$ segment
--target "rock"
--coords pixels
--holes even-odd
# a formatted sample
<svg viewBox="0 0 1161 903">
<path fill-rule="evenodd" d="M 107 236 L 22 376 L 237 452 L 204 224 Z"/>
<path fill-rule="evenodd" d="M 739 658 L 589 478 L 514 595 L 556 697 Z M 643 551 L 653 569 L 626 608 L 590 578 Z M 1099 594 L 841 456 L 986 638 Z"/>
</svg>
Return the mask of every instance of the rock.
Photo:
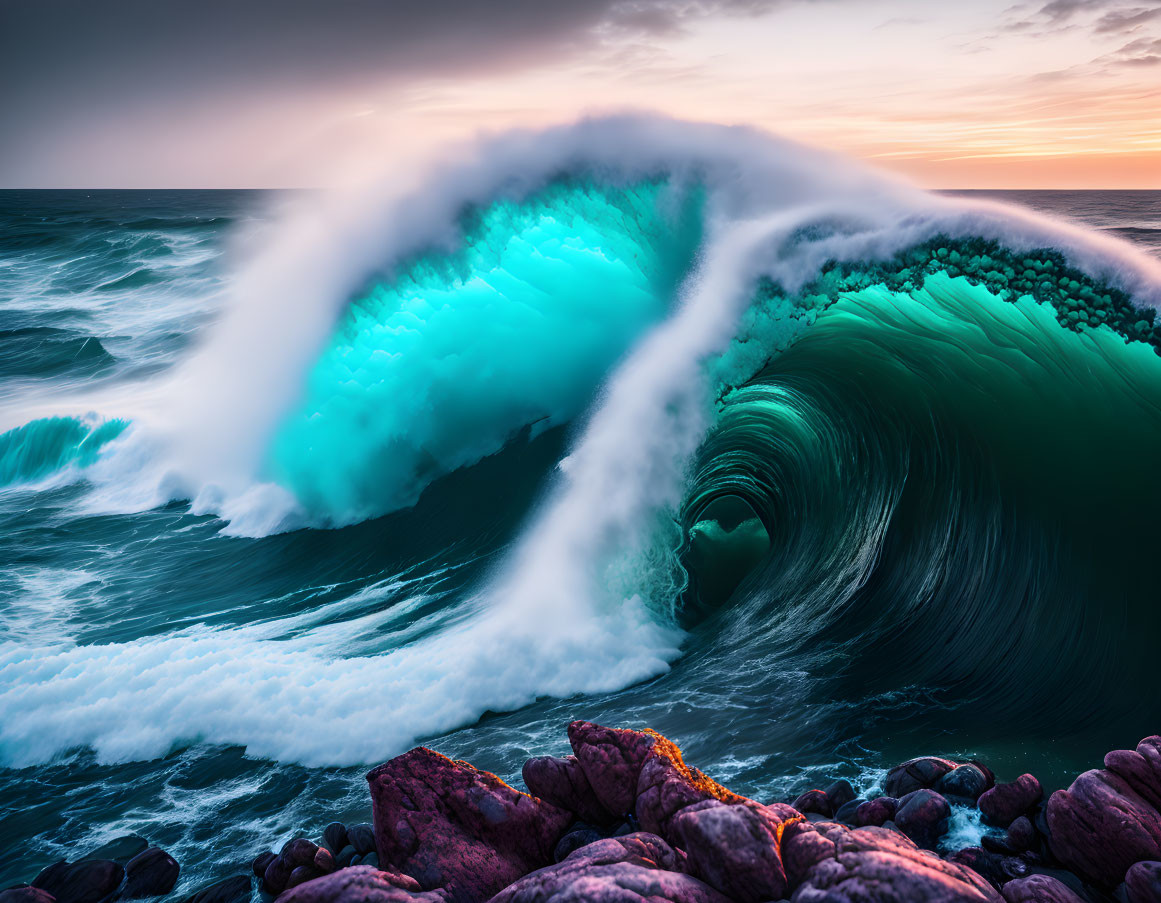
<svg viewBox="0 0 1161 903">
<path fill-rule="evenodd" d="M 352 864 L 352 860 L 358 856 L 358 854 L 354 847 L 348 844 L 340 851 L 336 857 L 336 867 L 340 869 L 345 868 Z"/>
<path fill-rule="evenodd" d="M 781 898 L 787 889 L 787 880 L 781 857 L 780 840 L 785 827 L 802 819 L 795 810 L 785 806 L 763 806 L 756 803 L 731 805 L 712 798 L 679 811 L 672 820 L 672 833 L 687 857 L 685 871 L 739 903 L 754 903 Z"/>
<path fill-rule="evenodd" d="M 364 855 L 376 849 L 374 831 L 372 826 L 367 824 L 360 824 L 348 827 L 348 842 L 356 851 L 360 855 Z"/>
<path fill-rule="evenodd" d="M 1000 827 L 1006 827 L 1016 818 L 1029 812 L 1041 800 L 1043 793 L 1039 782 L 1032 774 L 1023 774 L 1013 783 L 999 783 L 979 797 L 978 805 L 985 822 Z"/>
<path fill-rule="evenodd" d="M 1025 816 L 1020 816 L 1012 822 L 1008 829 L 1006 838 L 1009 847 L 1017 852 L 1023 852 L 1033 848 L 1036 838 L 1036 831 L 1031 821 Z"/>
<path fill-rule="evenodd" d="M 1111 887 L 1120 883 L 1131 865 L 1142 860 L 1161 860 L 1161 814 L 1147 802 L 1118 774 L 1105 770 L 1091 770 L 1077 777 L 1067 791 L 1058 791 L 1051 796 L 1047 810 L 1051 851 L 1066 867 L 1091 881 Z"/>
<path fill-rule="evenodd" d="M 262 887 L 268 893 L 276 895 L 285 890 L 291 874 L 295 867 L 279 854 L 269 864 L 262 878 Z"/>
<path fill-rule="evenodd" d="M 950 815 L 950 807 L 945 798 L 933 790 L 921 789 L 907 794 L 899 799 L 894 821 L 900 830 L 918 845 L 929 850 L 934 850 L 940 837 L 946 832 Z"/>
<path fill-rule="evenodd" d="M 103 859 L 116 861 L 124 865 L 131 859 L 147 849 L 149 845 L 147 840 L 137 835 L 125 835 L 109 842 L 88 853 L 83 859 L 90 860 Z"/>
<path fill-rule="evenodd" d="M 319 850 L 318 845 L 304 838 L 296 838 L 287 842 L 279 853 L 280 857 L 293 868 L 308 866 L 313 866 L 315 857 Z"/>
<path fill-rule="evenodd" d="M 986 880 L 994 887 L 998 888 L 1004 883 L 1012 879 L 1004 865 L 1005 856 L 977 847 L 968 847 L 953 852 L 947 857 L 947 861 L 969 868 Z"/>
<path fill-rule="evenodd" d="M 60 903 L 98 903 L 118 888 L 125 874 L 124 866 L 114 860 L 84 860 L 74 863 L 60 861 L 44 869 L 32 882 L 32 886 L 47 892 Z"/>
<path fill-rule="evenodd" d="M 1 890 L 0 893 L 0 903 L 55 903 L 55 899 L 49 892 L 27 885 Z"/>
<path fill-rule="evenodd" d="M 376 847 L 379 858 L 416 879 L 424 890 L 446 889 L 453 903 L 470 903 L 488 898 L 527 873 L 551 863 L 554 848 L 573 819 L 571 814 L 539 799 L 516 791 L 497 777 L 463 762 L 455 762 L 426 748 L 417 748 L 372 770 L 367 777 L 371 790 Z"/>
<path fill-rule="evenodd" d="M 916 790 L 933 788 L 940 778 L 957 767 L 957 763 L 937 757 L 920 757 L 901 764 L 891 769 L 888 773 L 884 786 L 887 796 L 898 798 Z"/>
<path fill-rule="evenodd" d="M 834 818 L 836 820 L 853 827 L 859 825 L 856 821 L 856 814 L 860 806 L 861 806 L 867 801 L 860 798 L 856 798 L 847 802 L 835 811 Z"/>
<path fill-rule="evenodd" d="M 1127 895 L 1129 903 L 1161 903 L 1161 861 L 1141 861 L 1129 868 L 1126 874 L 1125 881 Z"/>
<path fill-rule="evenodd" d="M 131 859 L 125 868 L 126 882 L 120 896 L 124 899 L 138 899 L 166 894 L 175 887 L 180 871 L 180 867 L 174 858 L 159 848 L 151 847 Z"/>
<path fill-rule="evenodd" d="M 1002 897 L 1009 903 L 1088 903 L 1085 899 L 1079 896 L 1057 879 L 1049 876 L 1036 874 L 1028 877 L 1010 881 L 1001 888 Z"/>
<path fill-rule="evenodd" d="M 561 862 L 577 849 L 602 839 L 600 832 L 590 826 L 579 823 L 562 836 L 554 850 L 553 857 L 556 863 Z"/>
<path fill-rule="evenodd" d="M 251 880 L 246 876 L 233 876 L 219 881 L 204 887 L 184 899 L 181 903 L 248 903 L 251 895 Z"/>
<path fill-rule="evenodd" d="M 323 876 L 316 869 L 311 866 L 298 866 L 293 869 L 286 883 L 286 891 Z"/>
<path fill-rule="evenodd" d="M 337 869 L 337 865 L 332 853 L 324 847 L 320 846 L 316 852 L 313 861 L 313 867 L 322 874 L 329 874 Z"/>
<path fill-rule="evenodd" d="M 664 840 L 653 835 L 637 833 L 616 838 L 609 838 L 579 849 L 561 863 L 533 872 L 498 893 L 489 903 L 668 903 L 729 903 L 727 898 L 692 876 L 679 871 L 680 857 Z"/>
<path fill-rule="evenodd" d="M 348 832 L 345 824 L 338 822 L 333 822 L 324 829 L 323 839 L 327 847 L 332 853 L 337 855 L 342 849 L 348 845 Z"/>
<path fill-rule="evenodd" d="M 973 803 L 989 788 L 988 778 L 980 768 L 973 764 L 963 764 L 942 776 L 936 783 L 934 789 L 946 797 L 952 796 L 967 800 Z"/>
<path fill-rule="evenodd" d="M 253 861 L 252 866 L 252 870 L 255 876 L 262 880 L 267 869 L 273 861 L 277 858 L 277 854 L 268 851 L 260 854 Z"/>
<path fill-rule="evenodd" d="M 856 793 L 849 781 L 844 779 L 835 782 L 828 786 L 824 791 L 830 803 L 831 813 L 836 814 L 845 805 L 855 799 Z"/>
<path fill-rule="evenodd" d="M 568 726 L 568 736 L 575 756 L 597 801 L 608 812 L 618 817 L 632 811 L 637 795 L 641 770 L 658 736 L 654 733 L 602 727 L 585 721 L 575 721 Z"/>
<path fill-rule="evenodd" d="M 820 826 L 800 821 L 789 825 L 783 833 L 780 851 L 784 869 L 789 887 L 795 887 L 801 883 L 814 866 L 823 860 L 835 856 L 835 843 L 829 838 L 828 834 L 841 826 L 826 824 Z"/>
<path fill-rule="evenodd" d="M 856 826 L 882 826 L 887 822 L 893 820 L 897 811 L 897 799 L 883 796 L 873 799 L 861 804 L 856 811 L 855 816 Z"/>
<path fill-rule="evenodd" d="M 832 824 L 823 838 L 833 845 L 833 851 L 821 856 L 809 869 L 791 897 L 792 903 L 872 903 L 877 900 L 886 903 L 960 903 L 988 901 L 998 903 L 1002 898 L 980 875 L 962 865 L 942 860 L 930 853 L 918 849 L 912 841 L 902 835 L 881 828 L 869 827 L 854 829 Z"/>
<path fill-rule="evenodd" d="M 523 779 L 530 793 L 558 807 L 571 812 L 581 821 L 595 825 L 606 825 L 616 820 L 617 816 L 624 813 L 611 813 L 600 803 L 576 757 L 572 756 L 561 758 L 545 756 L 526 760 L 522 770 Z"/>
<path fill-rule="evenodd" d="M 372 851 L 361 858 L 361 864 L 371 866 L 377 868 L 381 865 L 379 859 L 377 852 Z"/>
<path fill-rule="evenodd" d="M 1108 753 L 1104 760 L 1105 768 L 1121 777 L 1137 794 L 1155 809 L 1161 810 L 1161 736 L 1152 736 L 1141 741 L 1135 751 L 1119 750 Z"/>
<path fill-rule="evenodd" d="M 278 899 L 279 903 L 445 903 L 447 897 L 441 892 L 423 892 L 413 879 L 395 872 L 381 871 L 370 866 L 357 866 L 303 883 L 281 895 Z"/>
<path fill-rule="evenodd" d="M 638 785 L 635 814 L 642 828 L 669 840 L 669 825 L 671 820 L 681 809 L 699 802 L 712 799 L 731 804 L 747 803 L 751 802 L 721 786 L 698 770 L 685 764 L 680 750 L 674 743 L 659 735 L 654 735 L 654 743 L 641 768 Z"/>
<path fill-rule="evenodd" d="M 812 813 L 817 813 L 829 818 L 833 813 L 831 802 L 825 791 L 818 789 L 812 789 L 801 794 L 790 804 L 794 809 L 803 814 Z"/>
</svg>

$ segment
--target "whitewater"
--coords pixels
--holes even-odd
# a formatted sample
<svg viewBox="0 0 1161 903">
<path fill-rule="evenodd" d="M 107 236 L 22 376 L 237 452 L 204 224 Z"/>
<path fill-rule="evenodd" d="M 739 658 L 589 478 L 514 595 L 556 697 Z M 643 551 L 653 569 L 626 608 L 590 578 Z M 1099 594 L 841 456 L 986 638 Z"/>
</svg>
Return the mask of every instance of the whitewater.
<svg viewBox="0 0 1161 903">
<path fill-rule="evenodd" d="M 230 856 L 261 825 L 261 845 L 346 799 L 341 780 L 422 740 L 508 775 L 571 718 L 676 726 L 697 758 L 745 792 L 782 790 L 814 768 L 864 773 L 887 761 L 910 733 L 947 751 L 1014 757 L 1009 726 L 1058 737 L 1061 771 L 1086 752 L 1113 747 L 1159 712 L 1158 689 L 1144 685 L 1158 618 L 1151 562 L 1161 424 L 1160 260 L 1139 244 L 997 202 L 930 194 L 848 160 L 751 131 L 636 116 L 492 137 L 338 196 L 296 198 L 286 211 L 203 198 L 194 217 L 170 197 L 161 211 L 61 209 L 93 234 L 63 239 L 20 217 L 6 234 L 9 371 L 0 375 L 0 513 L 7 528 L 0 661 L 0 786 L 18 808 L 36 808 L 37 788 L 65 768 L 91 776 L 90 800 L 75 827 L 95 839 L 131 828 L 205 844 L 207 791 L 230 810 L 216 854 Z M 281 784 L 270 811 L 242 801 Z"/>
</svg>

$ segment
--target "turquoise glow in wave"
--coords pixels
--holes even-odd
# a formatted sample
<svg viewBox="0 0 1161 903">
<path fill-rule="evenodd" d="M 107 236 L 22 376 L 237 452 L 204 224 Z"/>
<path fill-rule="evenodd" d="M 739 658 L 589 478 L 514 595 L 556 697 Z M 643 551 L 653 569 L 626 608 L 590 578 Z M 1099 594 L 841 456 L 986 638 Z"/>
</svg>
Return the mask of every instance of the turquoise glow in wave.
<svg viewBox="0 0 1161 903">
<path fill-rule="evenodd" d="M 35 420 L 23 426 L 0 434 L 0 487 L 38 480 L 71 465 L 80 468 L 89 466 L 95 462 L 104 444 L 120 435 L 127 425 L 125 421 L 111 420 L 95 426 L 70 417 L 55 417 Z"/>
<path fill-rule="evenodd" d="M 585 184 L 555 184 L 527 202 L 497 202 L 465 221 L 463 247 L 453 255 L 430 255 L 414 261 L 393 280 L 382 282 L 352 303 L 309 378 L 306 400 L 276 436 L 269 465 L 274 479 L 291 489 L 308 510 L 342 523 L 412 505 L 430 480 L 498 451 L 516 432 L 533 423 L 538 429 L 568 421 L 583 410 L 609 369 L 650 326 L 664 317 L 700 243 L 701 198 L 654 181 L 624 188 L 598 188 Z"/>
</svg>

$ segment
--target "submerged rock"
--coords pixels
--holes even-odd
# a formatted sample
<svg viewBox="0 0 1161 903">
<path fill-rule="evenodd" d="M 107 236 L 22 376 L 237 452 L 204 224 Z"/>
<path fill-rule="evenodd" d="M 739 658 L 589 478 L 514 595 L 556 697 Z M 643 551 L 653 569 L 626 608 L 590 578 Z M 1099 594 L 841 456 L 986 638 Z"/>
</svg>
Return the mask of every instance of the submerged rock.
<svg viewBox="0 0 1161 903">
<path fill-rule="evenodd" d="M 1032 774 L 1023 774 L 1016 781 L 1008 783 L 998 783 L 979 797 L 978 805 L 985 822 L 1000 827 L 1006 827 L 1019 816 L 1027 814 L 1042 798 L 1043 792 L 1039 781 Z"/>
<path fill-rule="evenodd" d="M 85 860 L 98 859 L 104 859 L 116 861 L 124 865 L 131 859 L 143 852 L 149 847 L 148 841 L 141 836 L 132 834 L 122 836 L 108 842 L 84 856 Z"/>
<path fill-rule="evenodd" d="M 680 872 L 680 857 L 664 840 L 651 834 L 637 833 L 600 841 L 578 850 L 561 863 L 535 871 L 498 893 L 490 903 L 729 903 L 729 899 L 693 876 Z"/>
<path fill-rule="evenodd" d="M 367 777 L 371 791 L 376 845 L 380 861 L 391 865 L 415 879 L 424 890 L 445 889 L 454 903 L 485 900 L 522 876 L 553 861 L 553 851 L 573 818 L 569 812 L 516 790 L 492 774 L 481 771 L 464 762 L 455 762 L 426 748 L 417 748 L 372 770 Z"/>
<path fill-rule="evenodd" d="M 115 861 L 91 859 L 72 863 L 60 861 L 44 869 L 32 882 L 32 886 L 47 892 L 60 903 L 98 903 L 120 886 L 125 874 L 124 866 Z"/>
</svg>

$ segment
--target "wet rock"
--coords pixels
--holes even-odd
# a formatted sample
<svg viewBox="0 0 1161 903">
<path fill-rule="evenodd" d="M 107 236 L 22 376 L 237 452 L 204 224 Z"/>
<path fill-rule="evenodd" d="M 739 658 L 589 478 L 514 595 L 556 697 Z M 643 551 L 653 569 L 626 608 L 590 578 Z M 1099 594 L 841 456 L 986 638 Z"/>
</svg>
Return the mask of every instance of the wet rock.
<svg viewBox="0 0 1161 903">
<path fill-rule="evenodd" d="M 830 800 L 825 791 L 818 789 L 812 789 L 801 794 L 790 804 L 794 809 L 803 814 L 814 813 L 829 817 L 833 814 Z"/>
<path fill-rule="evenodd" d="M 856 798 L 847 802 L 835 811 L 834 819 L 850 826 L 858 826 L 856 819 L 856 814 L 860 806 L 861 806 L 867 801 L 860 798 Z"/>
<path fill-rule="evenodd" d="M 644 831 L 669 839 L 670 820 L 681 810 L 698 802 L 713 799 L 732 804 L 751 802 L 718 784 L 698 770 L 685 764 L 680 750 L 674 743 L 659 735 L 654 735 L 654 742 L 641 769 L 638 784 L 635 815 Z"/>
<path fill-rule="evenodd" d="M 781 898 L 787 889 L 787 880 L 781 857 L 780 839 L 786 826 L 801 820 L 797 811 L 785 806 L 763 806 L 756 803 L 731 805 L 713 798 L 684 808 L 672 819 L 672 833 L 687 857 L 685 871 L 740 903 L 754 903 Z"/>
<path fill-rule="evenodd" d="M 138 899 L 166 894 L 175 886 L 180 872 L 180 866 L 174 858 L 159 848 L 151 847 L 133 858 L 125 867 L 126 883 L 120 895 L 122 899 Z"/>
<path fill-rule="evenodd" d="M 831 814 L 836 814 L 845 805 L 855 799 L 856 793 L 849 781 L 844 779 L 835 782 L 828 786 L 824 791 L 830 803 Z"/>
<path fill-rule="evenodd" d="M 931 789 L 945 775 L 957 767 L 957 763 L 937 757 L 920 757 L 901 764 L 891 769 L 886 778 L 884 788 L 888 796 L 899 798 L 918 789 Z"/>
<path fill-rule="evenodd" d="M 181 903 L 248 903 L 251 895 L 251 879 L 246 876 L 235 876 L 218 881 L 204 887 L 184 899 Z"/>
<path fill-rule="evenodd" d="M 1128 903 L 1161 903 L 1161 861 L 1141 861 L 1128 868 L 1125 879 L 1125 884 Z"/>
<path fill-rule="evenodd" d="M 1060 881 L 1050 876 L 1037 874 L 1007 882 L 1000 891 L 1007 903 L 1086 903 L 1088 902 Z"/>
<path fill-rule="evenodd" d="M 912 792 L 900 798 L 894 820 L 899 829 L 918 845 L 926 849 L 934 850 L 940 837 L 946 832 L 950 815 L 950 807 L 945 798 L 933 790 L 921 789 Z"/>
<path fill-rule="evenodd" d="M 855 816 L 856 826 L 873 826 L 878 827 L 894 819 L 897 809 L 897 799 L 885 796 L 873 799 L 861 804 L 856 811 Z"/>
<path fill-rule="evenodd" d="M 414 880 L 404 875 L 390 871 L 381 871 L 370 866 L 357 866 L 339 871 L 331 875 L 314 879 L 287 891 L 278 898 L 279 903 L 444 903 L 446 897 L 443 892 L 424 892 Z"/>
<path fill-rule="evenodd" d="M 664 840 L 653 835 L 638 833 L 617 838 L 609 838 L 579 849 L 561 863 L 533 872 L 498 893 L 489 903 L 667 903 L 729 903 L 728 899 L 696 878 L 680 872 L 680 857 Z"/>
<path fill-rule="evenodd" d="M 1079 776 L 1066 791 L 1056 791 L 1049 800 L 1047 811 L 1051 849 L 1056 858 L 1071 870 L 1092 881 L 1111 887 L 1120 883 L 1131 865 L 1142 860 L 1161 860 L 1161 814 L 1135 791 L 1123 777 L 1108 770 L 1091 770 Z"/>
<path fill-rule="evenodd" d="M 1012 822 L 1007 831 L 1006 839 L 1009 847 L 1017 852 L 1023 852 L 1032 849 L 1035 844 L 1036 832 L 1032 822 L 1025 816 L 1020 816 Z"/>
<path fill-rule="evenodd" d="M 353 846 L 359 855 L 365 855 L 375 849 L 375 834 L 372 826 L 368 824 L 358 824 L 348 828 L 348 843 Z"/>
<path fill-rule="evenodd" d="M 917 847 L 912 841 L 902 835 L 880 828 L 870 827 L 850 829 L 835 824 L 829 827 L 824 839 L 833 844 L 833 853 L 823 856 L 811 867 L 791 898 L 794 903 L 842 903 L 860 901 L 890 901 L 894 903 L 926 903 L 932 901 L 951 903 L 988 901 L 998 903 L 1002 898 L 985 879 L 969 868 L 943 860 Z"/>
<path fill-rule="evenodd" d="M 597 801 L 608 812 L 617 817 L 632 811 L 636 800 L 641 770 L 658 737 L 655 733 L 603 727 L 586 721 L 575 721 L 568 726 L 568 736 L 575 756 Z"/>
<path fill-rule="evenodd" d="M 547 756 L 530 759 L 523 766 L 522 777 L 530 793 L 560 808 L 570 811 L 581 821 L 595 825 L 606 825 L 615 820 L 620 813 L 611 813 L 599 802 L 576 756 L 560 758 Z"/>
<path fill-rule="evenodd" d="M 974 803 L 989 787 L 989 779 L 980 768 L 973 764 L 965 764 L 957 767 L 940 778 L 936 783 L 934 789 L 946 797 L 951 796 L 966 800 Z"/>
<path fill-rule="evenodd" d="M 315 857 L 319 849 L 318 845 L 304 838 L 296 838 L 287 842 L 279 853 L 280 857 L 293 868 L 308 866 L 313 866 Z"/>
<path fill-rule="evenodd" d="M 553 857 L 556 863 L 561 862 L 577 849 L 602 839 L 601 833 L 588 825 L 578 824 L 564 834 L 554 849 Z"/>
<path fill-rule="evenodd" d="M 825 859 L 834 858 L 836 849 L 835 844 L 827 835 L 841 827 L 833 824 L 816 825 L 803 821 L 788 825 L 782 835 L 780 850 L 784 869 L 789 887 L 796 887 L 802 882 L 813 867 Z"/>
<path fill-rule="evenodd" d="M 354 847 L 348 844 L 341 850 L 336 857 L 336 867 L 340 869 L 345 868 L 352 864 L 352 860 L 358 856 L 358 854 Z"/>
<path fill-rule="evenodd" d="M 372 851 L 361 858 L 361 864 L 371 866 L 377 868 L 381 865 L 379 859 L 377 852 Z"/>
<path fill-rule="evenodd" d="M 516 791 L 497 777 L 463 762 L 455 762 L 426 748 L 417 748 L 372 770 L 368 775 L 372 799 L 376 847 L 380 859 L 416 879 L 425 891 L 445 887 L 453 903 L 485 900 L 526 873 L 551 863 L 554 848 L 573 819 L 571 814 L 539 799 Z"/>
<path fill-rule="evenodd" d="M 0 903 L 55 903 L 55 898 L 46 891 L 27 885 L 1 890 L 0 893 Z"/>
<path fill-rule="evenodd" d="M 124 865 L 112 860 L 97 860 L 93 859 L 71 863 L 61 861 L 46 868 L 33 880 L 32 886 L 45 891 L 61 903 L 97 903 L 117 889 L 120 885 L 125 873 Z"/>
<path fill-rule="evenodd" d="M 277 854 L 268 851 L 260 854 L 253 861 L 252 866 L 252 870 L 255 876 L 262 880 L 267 869 L 273 861 L 277 858 Z"/>
<path fill-rule="evenodd" d="M 289 890 L 315 879 L 321 877 L 319 872 L 311 866 L 298 866 L 293 869 L 286 883 L 286 890 Z"/>
<path fill-rule="evenodd" d="M 324 829 L 323 839 L 328 849 L 334 854 L 338 854 L 342 849 L 348 845 L 348 832 L 345 824 L 338 822 L 333 822 Z"/>
<path fill-rule="evenodd" d="M 148 840 L 137 835 L 125 835 L 109 842 L 88 853 L 83 859 L 89 860 L 104 859 L 119 862 L 123 865 L 149 847 Z"/>
<path fill-rule="evenodd" d="M 1032 774 L 1023 774 L 1016 781 L 1008 783 L 999 783 L 979 797 L 978 805 L 985 822 L 1000 827 L 1006 827 L 1019 816 L 1026 814 L 1041 800 L 1043 793 L 1040 783 Z"/>
<path fill-rule="evenodd" d="M 978 874 L 994 887 L 998 888 L 1013 877 L 1004 866 L 1005 856 L 979 847 L 968 847 L 953 852 L 947 857 L 947 861 L 966 867 Z"/>
<path fill-rule="evenodd" d="M 337 866 L 333 854 L 326 847 L 319 846 L 316 852 L 313 861 L 313 867 L 322 874 L 328 874 L 334 871 Z"/>
<path fill-rule="evenodd" d="M 262 887 L 266 892 L 277 895 L 285 889 L 294 867 L 280 855 L 271 860 L 262 878 Z"/>
</svg>

